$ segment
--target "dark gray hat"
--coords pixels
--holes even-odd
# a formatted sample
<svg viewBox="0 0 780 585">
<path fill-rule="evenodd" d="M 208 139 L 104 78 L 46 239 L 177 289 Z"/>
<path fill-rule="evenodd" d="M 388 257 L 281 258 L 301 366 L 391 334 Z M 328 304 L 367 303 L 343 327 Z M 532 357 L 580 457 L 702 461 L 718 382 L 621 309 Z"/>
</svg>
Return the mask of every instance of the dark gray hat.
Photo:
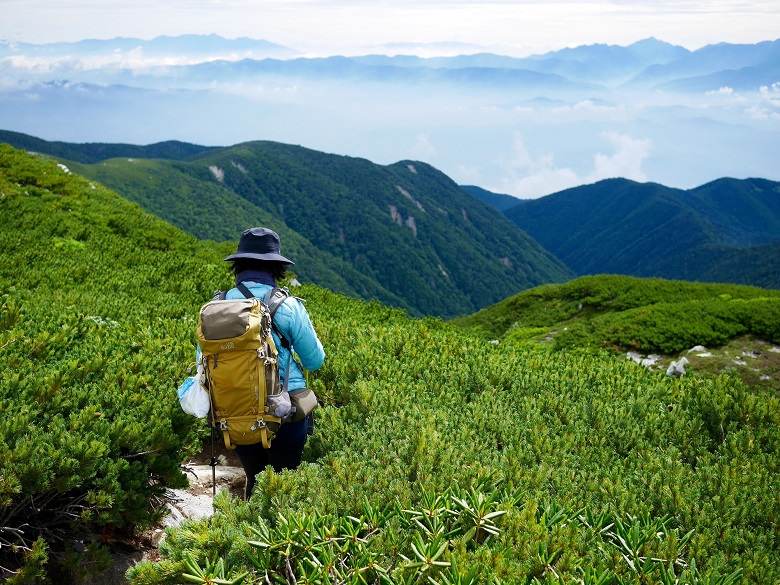
<svg viewBox="0 0 780 585">
<path fill-rule="evenodd" d="M 225 258 L 225 261 L 230 261 L 242 258 L 281 262 L 293 265 L 295 263 L 280 254 L 280 240 L 278 234 L 271 229 L 260 227 L 245 230 L 240 239 L 237 252 Z"/>
</svg>

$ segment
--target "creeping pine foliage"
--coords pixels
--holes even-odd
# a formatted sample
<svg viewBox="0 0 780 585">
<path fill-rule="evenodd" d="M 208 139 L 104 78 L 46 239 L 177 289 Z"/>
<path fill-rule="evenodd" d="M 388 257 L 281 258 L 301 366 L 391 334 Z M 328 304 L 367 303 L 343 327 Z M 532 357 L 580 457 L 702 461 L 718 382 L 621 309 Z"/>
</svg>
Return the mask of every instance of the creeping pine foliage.
<svg viewBox="0 0 780 585">
<path fill-rule="evenodd" d="M 738 336 L 750 334 L 766 340 L 780 343 L 780 291 L 741 285 L 696 283 L 624 276 L 585 276 L 561 285 L 545 285 L 521 293 L 471 315 L 453 320 L 457 324 L 491 339 L 502 339 L 513 342 L 552 335 L 555 349 L 593 348 L 623 351 L 634 350 L 674 354 L 698 345 L 716 347 Z"/>
<path fill-rule="evenodd" d="M 0 438 L 0 575 L 20 583 L 56 564 L 62 572 L 99 569 L 101 561 L 71 563 L 69 550 L 81 550 L 88 533 L 108 541 L 116 531 L 150 524 L 160 518 L 164 489 L 187 484 L 180 468 L 183 456 L 199 447 L 201 432 L 175 404 L 175 389 L 193 358 L 193 306 L 210 295 L 211 284 L 222 277 L 216 254 L 102 188 L 72 175 L 53 163 L 0 146 L 0 251 Z"/>
<path fill-rule="evenodd" d="M 509 343 L 492 344 L 471 332 L 436 319 L 415 320 L 379 304 L 359 302 L 311 285 L 295 290 L 304 299 L 328 354 L 323 368 L 310 374 L 310 384 L 323 402 L 300 468 L 294 472 L 263 471 L 249 503 L 220 492 L 214 501 L 214 516 L 167 529 L 158 561 L 143 561 L 128 571 L 130 583 L 422 583 L 447 585 L 484 583 L 687 584 L 773 583 L 779 581 L 780 402 L 776 395 L 747 388 L 734 376 L 667 378 L 610 355 Z M 179 468 L 208 433 L 202 421 L 181 412 L 174 391 L 193 363 L 195 316 L 200 305 L 230 281 L 221 260 L 235 247 L 195 241 L 99 186 L 60 170 L 56 164 L 0 145 L 0 369 L 0 573 L 11 583 L 72 581 L 105 565 L 100 543 L 122 529 L 147 526 L 159 518 L 165 489 L 187 481 Z M 623 287 L 648 305 L 657 303 L 658 282 L 637 280 Z M 616 286 L 614 281 L 594 279 L 586 283 L 599 291 Z M 549 310 L 572 310 L 563 300 Z"/>
</svg>

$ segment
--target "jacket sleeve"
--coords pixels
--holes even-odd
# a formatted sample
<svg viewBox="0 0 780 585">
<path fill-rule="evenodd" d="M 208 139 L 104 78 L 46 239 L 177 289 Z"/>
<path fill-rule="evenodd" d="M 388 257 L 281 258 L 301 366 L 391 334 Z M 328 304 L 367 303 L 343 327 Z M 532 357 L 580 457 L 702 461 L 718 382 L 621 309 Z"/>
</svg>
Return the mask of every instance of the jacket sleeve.
<svg viewBox="0 0 780 585">
<path fill-rule="evenodd" d="M 279 308 L 275 320 L 277 326 L 284 335 L 292 342 L 294 350 L 303 366 L 309 370 L 316 370 L 323 364 L 325 357 L 324 349 L 317 335 L 307 311 L 301 302 L 294 297 L 288 297 Z"/>
</svg>

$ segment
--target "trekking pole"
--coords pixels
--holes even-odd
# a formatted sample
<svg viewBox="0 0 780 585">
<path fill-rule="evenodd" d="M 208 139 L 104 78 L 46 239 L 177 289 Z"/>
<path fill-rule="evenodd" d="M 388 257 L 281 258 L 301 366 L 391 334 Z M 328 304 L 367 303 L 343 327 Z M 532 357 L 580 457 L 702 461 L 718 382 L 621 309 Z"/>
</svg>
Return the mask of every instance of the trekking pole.
<svg viewBox="0 0 780 585">
<path fill-rule="evenodd" d="M 216 467 L 217 463 L 215 455 L 214 427 L 212 424 L 211 433 L 211 456 L 210 465 L 212 469 L 212 479 L 213 497 L 217 496 L 216 495 Z"/>
</svg>

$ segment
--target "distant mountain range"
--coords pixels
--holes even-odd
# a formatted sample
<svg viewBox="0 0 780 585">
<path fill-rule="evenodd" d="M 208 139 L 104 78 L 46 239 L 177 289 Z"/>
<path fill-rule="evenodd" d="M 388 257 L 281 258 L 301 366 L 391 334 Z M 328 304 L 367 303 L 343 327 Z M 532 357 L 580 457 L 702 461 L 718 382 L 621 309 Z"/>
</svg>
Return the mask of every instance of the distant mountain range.
<svg viewBox="0 0 780 585">
<path fill-rule="evenodd" d="M 623 179 L 612 179 L 563 191 L 535 200 L 522 201 L 511 207 L 504 206 L 504 214 L 579 275 L 612 273 L 636 276 L 711 282 L 717 281 L 780 288 L 780 183 L 761 179 L 740 180 L 723 178 L 690 190 L 679 190 L 652 183 L 640 183 Z"/>
<path fill-rule="evenodd" d="M 297 56 L 297 52 L 283 46 L 264 40 L 246 38 L 226 39 L 216 34 L 202 35 L 188 34 L 177 36 L 160 36 L 149 40 L 121 37 L 105 40 L 89 39 L 72 42 L 62 42 L 43 44 L 35 44 L 0 40 L 0 58 L 22 54 L 31 57 L 92 57 L 98 55 L 134 55 L 139 58 L 168 58 L 185 57 L 191 60 L 198 58 L 260 58 Z"/>
<path fill-rule="evenodd" d="M 703 91 L 714 90 L 726 86 L 737 89 L 755 88 L 762 85 L 770 86 L 780 80 L 780 41 L 768 41 L 750 45 L 736 45 L 725 43 L 707 46 L 693 52 L 682 53 L 675 59 L 665 64 L 655 64 L 648 67 L 632 79 L 629 83 L 636 86 L 682 91 Z"/>
<path fill-rule="evenodd" d="M 311 58 L 301 57 L 299 51 L 263 40 L 245 38 L 227 39 L 213 35 L 162 36 L 153 39 L 117 38 L 106 40 L 86 40 L 69 43 L 35 44 L 0 41 L 0 59 L 18 56 L 51 60 L 60 59 L 59 67 L 67 67 L 66 59 L 91 61 L 89 68 L 97 69 L 110 64 L 114 70 L 113 82 L 132 81 L 129 85 L 152 85 L 175 80 L 175 84 L 219 81 L 274 76 L 294 77 L 303 75 L 324 79 L 362 79 L 370 81 L 421 83 L 485 83 L 502 86 L 527 85 L 563 89 L 567 88 L 594 89 L 623 85 L 636 88 L 656 89 L 661 88 L 683 91 L 717 90 L 724 85 L 737 89 L 755 89 L 778 82 L 780 66 L 780 40 L 744 45 L 721 43 L 693 51 L 652 38 L 626 46 L 598 44 L 565 49 L 523 58 L 484 54 L 424 58 L 406 55 Z M 136 76 L 133 81 L 126 73 L 145 69 L 150 77 Z M 105 66 L 104 79 L 110 79 L 112 74 Z M 118 71 L 114 66 L 117 61 L 124 64 Z M 84 62 L 76 66 L 84 70 Z"/>
<path fill-rule="evenodd" d="M 269 142 L 253 142 L 217 149 L 173 142 L 147 146 L 50 143 L 17 133 L 0 132 L 0 140 L 21 148 L 58 157 L 71 171 L 97 181 L 174 225 L 202 239 L 237 241 L 242 229 L 263 224 L 279 231 L 285 252 L 296 262 L 294 271 L 302 279 L 349 295 L 372 299 L 408 310 L 410 314 L 446 317 L 471 313 L 520 291 L 548 282 L 565 282 L 575 274 L 498 211 L 468 195 L 443 173 L 424 163 L 405 161 L 384 167 L 363 159 L 331 155 L 295 146 Z"/>
<path fill-rule="evenodd" d="M 0 127 L 56 142 L 155 145 L 174 139 L 186 144 L 231 145 L 258 140 L 301 145 L 314 150 L 358 157 L 385 164 L 406 159 L 426 161 L 458 182 L 529 199 L 612 176 L 687 188 L 724 176 L 780 179 L 775 152 L 780 148 L 780 39 L 750 45 L 716 44 L 693 51 L 653 38 L 624 46 L 595 44 L 524 57 L 479 53 L 424 58 L 410 55 L 313 56 L 260 39 L 225 39 L 214 34 L 145 39 L 122 38 L 36 45 L 0 41 Z"/>
</svg>

